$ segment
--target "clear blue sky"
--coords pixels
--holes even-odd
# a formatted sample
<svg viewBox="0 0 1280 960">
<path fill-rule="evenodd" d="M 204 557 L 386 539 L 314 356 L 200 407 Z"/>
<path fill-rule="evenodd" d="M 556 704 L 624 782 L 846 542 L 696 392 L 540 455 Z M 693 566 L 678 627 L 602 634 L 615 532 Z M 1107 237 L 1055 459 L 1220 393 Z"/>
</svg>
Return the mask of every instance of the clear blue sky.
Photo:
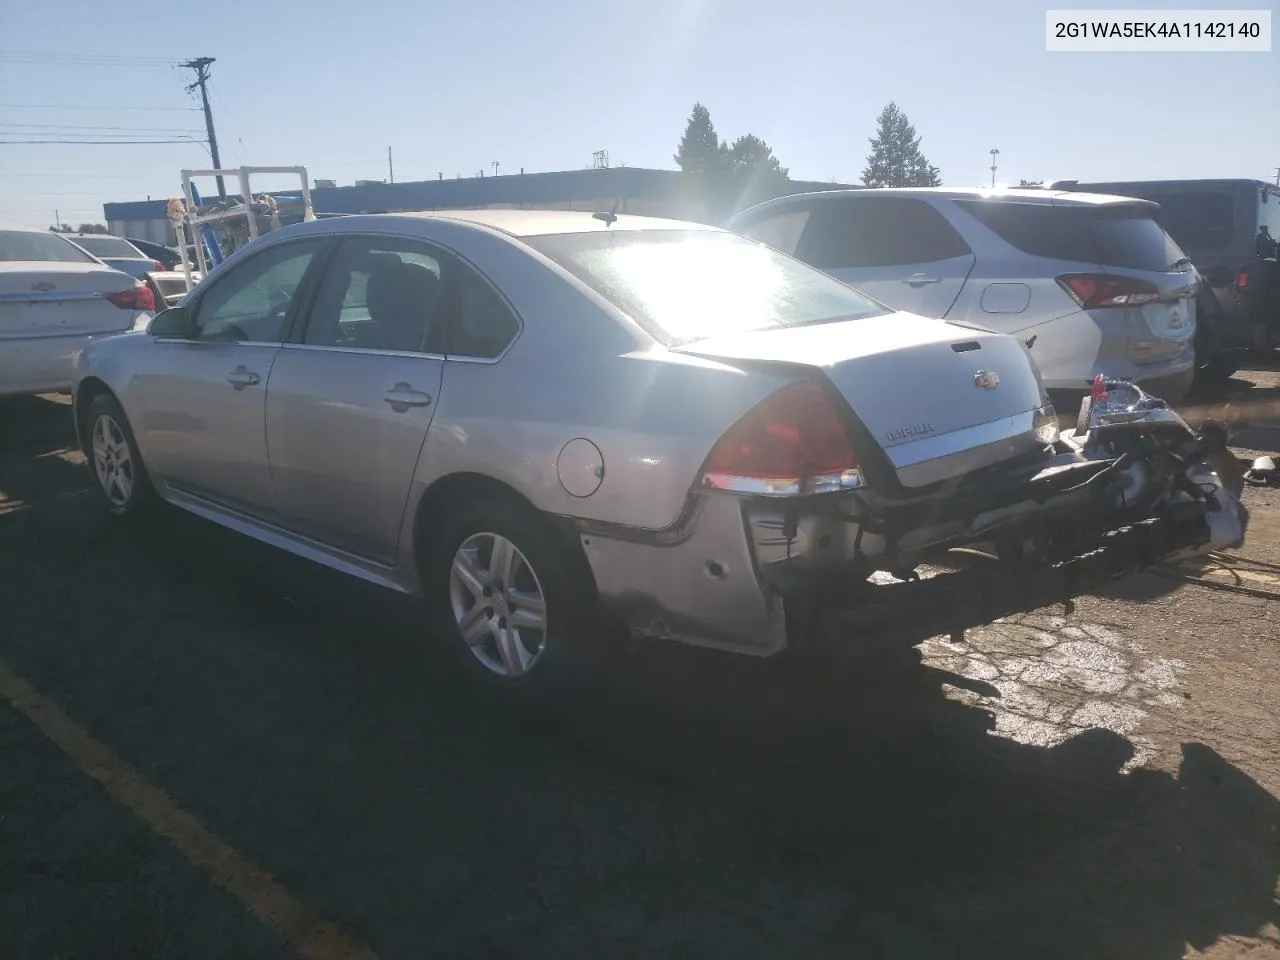
<svg viewBox="0 0 1280 960">
<path fill-rule="evenodd" d="M 186 109 L 197 104 L 183 89 L 191 72 L 171 67 L 50 62 L 17 54 L 216 57 L 211 88 L 223 164 L 307 164 L 312 176 L 346 181 L 386 176 L 386 147 L 393 146 L 397 181 L 486 172 L 554 171 L 589 166 L 593 149 L 608 148 L 613 164 L 668 168 L 693 102 L 704 101 L 722 137 L 759 134 L 796 178 L 857 182 L 878 110 L 894 99 L 923 135 L 922 149 L 951 186 L 987 183 L 990 147 L 1001 149 L 999 180 L 1054 178 L 1274 177 L 1280 162 L 1280 52 L 1241 54 L 1046 54 L 1043 5 L 994 0 L 862 4 L 816 0 L 485 1 L 317 0 L 304 4 L 240 0 L 206 5 L 130 0 L 123 2 L 0 3 L 0 139 L 54 139 L 89 127 L 202 129 L 201 114 Z M 0 145 L 0 220 L 47 226 L 58 208 L 64 221 L 102 220 L 102 202 L 178 194 L 178 169 L 210 163 L 201 145 Z M 1200 1 L 1199 7 L 1267 7 L 1268 3 Z"/>
</svg>

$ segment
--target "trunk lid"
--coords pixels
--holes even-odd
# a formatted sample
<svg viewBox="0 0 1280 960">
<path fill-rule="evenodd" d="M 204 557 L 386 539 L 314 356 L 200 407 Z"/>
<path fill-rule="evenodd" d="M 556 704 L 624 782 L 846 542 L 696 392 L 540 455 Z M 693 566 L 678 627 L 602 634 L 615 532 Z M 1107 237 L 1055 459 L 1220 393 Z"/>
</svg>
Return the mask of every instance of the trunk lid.
<svg viewBox="0 0 1280 960">
<path fill-rule="evenodd" d="M 132 310 L 118 307 L 106 299 L 107 295 L 132 289 L 137 283 L 132 277 L 100 264 L 39 261 L 0 261 L 0 340 L 52 336 L 67 336 L 118 332 L 132 327 L 136 313 Z"/>
<path fill-rule="evenodd" d="M 1023 345 L 1015 337 L 900 312 L 866 319 L 756 331 L 694 342 L 678 348 L 683 352 L 722 359 L 748 359 L 803 364 L 823 370 L 894 465 L 901 484 L 921 487 L 1020 455 L 1035 446 L 1036 411 L 1046 402 L 1039 376 Z"/>
</svg>

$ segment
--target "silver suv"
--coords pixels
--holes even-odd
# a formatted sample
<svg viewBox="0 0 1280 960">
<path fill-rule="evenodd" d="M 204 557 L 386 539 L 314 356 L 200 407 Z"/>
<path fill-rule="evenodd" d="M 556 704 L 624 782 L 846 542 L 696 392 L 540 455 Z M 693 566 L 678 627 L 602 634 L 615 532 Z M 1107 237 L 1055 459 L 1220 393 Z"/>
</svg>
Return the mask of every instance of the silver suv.
<svg viewBox="0 0 1280 960">
<path fill-rule="evenodd" d="M 762 203 L 733 216 L 726 226 L 819 268 L 893 308 L 931 317 L 966 322 L 1019 337 L 1027 343 L 1060 412 L 1073 411 L 1097 374 L 1132 380 L 1171 403 L 1183 399 L 1193 380 L 1196 274 L 1183 252 L 1155 220 L 1156 205 L 1134 198 L 1043 190 L 912 188 L 843 190 L 788 196 Z"/>
</svg>

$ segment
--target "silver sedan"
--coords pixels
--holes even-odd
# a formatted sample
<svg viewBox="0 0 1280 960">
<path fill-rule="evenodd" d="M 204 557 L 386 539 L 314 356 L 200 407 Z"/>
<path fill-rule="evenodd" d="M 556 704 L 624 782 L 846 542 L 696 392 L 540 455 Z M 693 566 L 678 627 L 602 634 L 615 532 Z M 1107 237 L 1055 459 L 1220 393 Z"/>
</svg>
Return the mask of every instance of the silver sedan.
<svg viewBox="0 0 1280 960">
<path fill-rule="evenodd" d="M 838 615 L 881 613 L 899 627 L 961 629 L 1029 601 L 1079 593 L 1087 577 L 1046 587 L 1076 555 L 1094 556 L 1101 537 L 1166 505 L 1157 554 L 1222 546 L 1242 535 L 1234 509 L 1219 511 L 1175 490 L 1147 457 L 1175 448 L 1186 463 L 1199 439 L 1166 409 L 1159 441 L 1139 452 L 1058 435 L 1056 418 L 1025 347 L 1013 337 L 897 312 L 762 244 L 714 228 L 657 219 L 567 212 L 473 211 L 325 219 L 275 231 L 234 255 L 146 330 L 94 343 L 79 359 L 74 402 L 77 427 L 107 509 L 128 517 L 162 501 L 368 581 L 426 598 L 435 637 L 450 643 L 475 676 L 505 687 L 542 683 L 605 614 L 634 634 L 768 656 L 816 635 Z M 958 608 L 915 591 L 970 582 L 918 577 L 916 568 L 950 547 L 991 540 L 996 572 L 966 592 L 1009 582 L 1019 589 Z M 1213 464 L 1200 463 L 1183 488 L 1201 492 L 1213 485 Z M 876 630 L 873 619 L 835 632 L 852 643 Z M 1051 532 L 1071 510 L 1083 513 L 1071 536 Z M 1117 553 L 1109 576 L 1138 561 Z"/>
</svg>

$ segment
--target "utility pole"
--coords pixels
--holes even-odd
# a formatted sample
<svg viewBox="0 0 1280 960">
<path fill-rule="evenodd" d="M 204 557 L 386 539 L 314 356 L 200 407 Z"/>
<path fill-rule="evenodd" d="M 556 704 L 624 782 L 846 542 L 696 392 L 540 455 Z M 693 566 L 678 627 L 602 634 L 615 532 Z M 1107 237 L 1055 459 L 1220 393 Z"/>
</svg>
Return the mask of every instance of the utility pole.
<svg viewBox="0 0 1280 960">
<path fill-rule="evenodd" d="M 996 158 L 1000 153 L 999 149 L 992 148 L 989 152 L 992 159 L 992 164 L 990 168 L 992 173 L 991 184 L 992 188 L 995 188 L 997 166 L 997 162 Z"/>
<path fill-rule="evenodd" d="M 185 88 L 189 92 L 199 87 L 201 95 L 208 139 L 214 169 L 221 169 L 221 165 L 206 84 L 209 77 L 209 67 L 215 62 L 215 58 L 200 57 L 179 65 L 194 70 L 196 74 L 196 80 Z M 220 199 L 226 199 L 226 192 L 223 178 L 219 175 L 216 179 Z M 247 203 L 249 198 L 244 198 Z"/>
<path fill-rule="evenodd" d="M 494 169 L 494 176 L 496 177 L 498 174 L 498 169 L 500 165 L 499 161 L 491 161 L 492 165 Z"/>
<path fill-rule="evenodd" d="M 1280 168 L 1276 168 L 1276 182 L 1277 186 L 1280 186 Z"/>
<path fill-rule="evenodd" d="M 387 154 L 389 175 L 389 182 L 393 184 L 394 182 L 394 175 L 392 157 L 392 150 L 391 146 L 388 146 Z"/>
</svg>

